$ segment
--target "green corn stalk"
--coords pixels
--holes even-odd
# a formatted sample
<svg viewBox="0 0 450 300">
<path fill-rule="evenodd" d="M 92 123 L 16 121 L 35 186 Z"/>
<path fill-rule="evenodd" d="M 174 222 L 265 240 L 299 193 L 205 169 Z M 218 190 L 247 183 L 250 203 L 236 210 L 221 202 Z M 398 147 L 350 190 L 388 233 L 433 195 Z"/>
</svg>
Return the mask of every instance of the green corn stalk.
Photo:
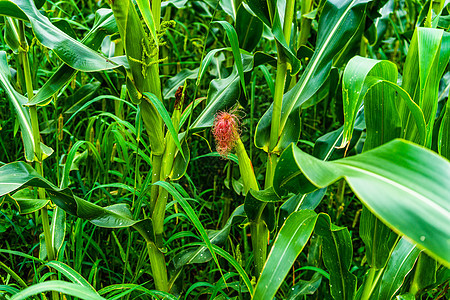
<svg viewBox="0 0 450 300">
<path fill-rule="evenodd" d="M 270 188 L 273 184 L 273 179 L 278 159 L 278 155 L 273 150 L 275 149 L 281 134 L 280 129 L 282 103 L 288 67 L 287 58 L 280 43 L 276 40 L 277 54 L 277 66 L 276 77 L 271 124 L 270 138 L 267 165 L 266 165 L 265 188 Z M 267 252 L 267 237 L 269 233 L 266 225 L 259 217 L 250 224 L 255 260 L 255 264 L 257 268 L 257 275 L 258 277 L 266 260 Z M 295 7 L 295 1 L 289 0 L 286 3 L 283 33 L 286 41 L 289 43 Z M 271 1 L 267 1 L 271 21 L 272 23 L 275 17 L 272 15 L 275 10 Z"/>
<path fill-rule="evenodd" d="M 19 49 L 19 60 L 23 66 L 23 70 L 27 95 L 29 101 L 31 100 L 34 94 L 31 76 L 31 70 L 28 55 L 28 44 L 26 40 L 24 23 L 20 20 L 18 23 L 19 33 L 19 41 L 20 45 Z M 36 105 L 29 106 L 31 121 L 34 144 L 35 162 L 35 170 L 43 177 L 43 168 L 42 164 L 43 158 L 43 154 L 41 148 L 39 124 Z M 41 217 L 48 260 L 51 261 L 55 259 L 51 237 L 47 207 L 46 206 L 41 209 Z M 43 188 L 38 188 L 38 195 L 39 199 L 45 199 L 45 192 Z M 58 293 L 52 291 L 52 299 L 59 299 Z"/>
<path fill-rule="evenodd" d="M 130 66 L 130 72 L 127 79 L 127 89 L 132 92 L 131 97 L 138 100 L 144 124 L 148 134 L 152 155 L 152 184 L 162 179 L 164 170 L 162 166 L 166 146 L 165 145 L 163 120 L 152 103 L 141 95 L 145 92 L 153 93 L 158 99 L 162 100 L 161 91 L 161 85 L 159 77 L 159 49 L 157 37 L 154 33 L 158 31 L 160 26 L 160 2 L 154 0 L 151 15 L 153 19 L 152 23 L 147 23 L 152 36 L 147 35 L 132 1 L 128 0 L 114 0 L 111 5 Z M 159 242 L 147 241 L 148 251 L 157 290 L 168 291 L 167 273 L 164 255 L 160 250 Z M 162 228 L 165 209 L 165 205 L 161 208 L 160 203 L 167 201 L 167 191 L 154 185 L 151 191 L 151 198 L 150 209 L 153 213 L 153 221 L 156 226 L 156 241 L 162 241 Z M 142 11 L 142 13 L 148 15 L 149 11 Z"/>
</svg>

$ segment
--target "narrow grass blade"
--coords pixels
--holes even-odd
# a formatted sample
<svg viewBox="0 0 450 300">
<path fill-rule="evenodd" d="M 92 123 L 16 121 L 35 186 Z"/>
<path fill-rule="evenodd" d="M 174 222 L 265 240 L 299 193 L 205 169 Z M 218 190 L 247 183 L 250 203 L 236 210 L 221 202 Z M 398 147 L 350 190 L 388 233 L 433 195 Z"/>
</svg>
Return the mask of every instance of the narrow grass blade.
<svg viewBox="0 0 450 300">
<path fill-rule="evenodd" d="M 155 107 L 166 125 L 178 149 L 184 158 L 185 157 L 183 151 L 182 147 L 178 138 L 178 133 L 175 129 L 169 114 L 161 101 L 153 94 L 148 92 L 144 92 L 143 94 L 148 97 L 148 98 Z"/>
<path fill-rule="evenodd" d="M 221 25 L 225 30 L 232 49 L 232 51 L 237 68 L 241 83 L 242 87 L 245 97 L 247 97 L 245 82 L 243 67 L 239 46 L 239 43 L 237 34 L 234 28 L 228 22 L 224 21 L 216 21 L 213 23 L 217 23 Z"/>
<path fill-rule="evenodd" d="M 205 230 L 197 215 L 186 199 L 176 190 L 174 186 L 167 182 L 159 181 L 154 184 L 160 186 L 166 189 L 182 207 L 193 224 L 194 226 L 200 234 L 211 254 L 221 273 L 221 268 L 219 264 L 218 260 L 211 243 Z"/>
<path fill-rule="evenodd" d="M 75 284 L 80 285 L 89 289 L 93 292 L 97 293 L 91 284 L 82 276 L 81 275 L 66 264 L 58 261 L 51 261 L 45 264 L 45 265 L 58 271 L 64 275 L 64 276 Z"/>
<path fill-rule="evenodd" d="M 62 293 L 66 295 L 70 295 L 81 299 L 92 300 L 107 300 L 100 296 L 89 288 L 81 285 L 68 282 L 64 281 L 55 280 L 53 281 L 48 281 L 35 284 L 25 289 L 14 295 L 9 299 L 16 300 L 29 299 L 29 297 L 36 295 L 40 293 L 51 291 L 56 291 Z"/>
</svg>

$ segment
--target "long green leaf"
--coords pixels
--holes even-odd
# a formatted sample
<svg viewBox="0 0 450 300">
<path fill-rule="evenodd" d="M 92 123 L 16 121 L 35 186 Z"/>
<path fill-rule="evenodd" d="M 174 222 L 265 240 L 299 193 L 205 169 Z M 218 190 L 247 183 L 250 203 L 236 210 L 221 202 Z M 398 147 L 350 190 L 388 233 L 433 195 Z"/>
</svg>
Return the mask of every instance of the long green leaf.
<svg viewBox="0 0 450 300">
<path fill-rule="evenodd" d="M 227 222 L 221 230 L 208 231 L 208 237 L 212 245 L 219 245 L 225 242 L 228 238 L 231 226 L 238 222 L 242 222 L 245 216 L 244 209 L 243 205 L 239 205 L 230 216 Z M 207 253 L 208 249 L 204 244 L 202 246 L 184 251 L 174 257 L 173 261 L 176 269 L 178 269 L 187 264 L 198 263 L 202 263 L 210 260 L 213 257 L 208 255 L 210 253 Z"/>
<path fill-rule="evenodd" d="M 81 299 L 92 300 L 106 300 L 95 292 L 91 289 L 81 285 L 68 282 L 64 281 L 55 280 L 51 281 L 42 282 L 35 284 L 25 289 L 14 295 L 9 299 L 16 300 L 29 299 L 30 297 L 40 293 L 51 291 L 56 291 L 62 293 L 66 295 L 70 295 Z"/>
<path fill-rule="evenodd" d="M 21 214 L 26 214 L 34 212 L 44 207 L 49 203 L 50 199 L 37 199 L 37 195 L 32 190 L 28 190 L 24 189 L 26 190 L 21 190 L 17 192 L 12 195 L 5 195 L 0 205 L 4 202 L 8 202 L 16 206 L 16 207 Z"/>
<path fill-rule="evenodd" d="M 27 103 L 27 98 L 23 96 L 16 91 L 11 84 L 9 80 L 11 76 L 7 62 L 6 56 L 6 52 L 2 51 L 0 53 L 0 83 L 5 92 L 9 99 L 11 104 L 14 108 L 15 113 L 19 122 L 20 127 L 25 151 L 25 157 L 27 161 L 34 161 L 34 142 L 31 124 L 31 120 L 30 115 L 28 109 L 23 105 Z"/>
<path fill-rule="evenodd" d="M 51 235 L 51 245 L 53 246 L 54 250 L 55 256 L 58 257 L 58 254 L 63 245 L 65 237 L 67 224 L 66 221 L 66 212 L 59 207 L 56 207 L 53 211 L 53 213 L 51 225 L 50 229 Z"/>
<path fill-rule="evenodd" d="M 36 37 L 42 45 L 53 50 L 58 57 L 70 66 L 75 69 L 87 72 L 97 71 L 111 69 L 119 67 L 119 64 L 115 63 L 74 39 L 56 27 L 49 21 L 47 17 L 43 16 L 36 7 L 33 1 L 29 0 L 18 0 L 8 1 L 2 0 L 0 3 L 0 14 L 12 17 L 27 15 L 26 20 L 30 22 Z M 5 6 L 9 8 L 8 10 L 1 10 Z"/>
<path fill-rule="evenodd" d="M 111 228 L 117 228 L 132 227 L 142 234 L 145 239 L 149 241 L 155 240 L 154 239 L 151 219 L 138 220 L 133 220 L 129 207 L 125 204 L 118 204 L 102 207 L 75 196 L 70 189 L 60 189 L 37 173 L 32 167 L 23 162 L 15 162 L 0 167 L 0 197 L 17 190 L 29 186 L 45 188 L 52 201 L 57 205 L 67 212 L 71 214 L 87 220 L 100 227 Z"/>
<path fill-rule="evenodd" d="M 282 24 L 282 16 L 284 19 L 284 11 L 280 12 L 278 9 L 278 5 L 277 1 L 271 0 L 266 1 L 256 0 L 248 0 L 247 3 L 251 9 L 262 22 L 270 28 L 273 35 L 281 47 L 280 49 L 288 59 L 291 66 L 291 75 L 294 75 L 298 73 L 300 69 L 300 62 L 296 55 L 294 50 L 289 46 L 284 35 Z M 268 11 L 270 6 L 271 12 Z"/>
<path fill-rule="evenodd" d="M 116 23 L 111 9 L 100 9 L 96 11 L 94 24 L 92 28 L 85 36 L 81 42 L 92 49 L 97 50 L 100 46 L 105 36 L 113 34 L 117 31 Z M 37 92 L 28 104 L 31 105 L 44 105 L 50 103 L 47 100 L 55 94 L 68 83 L 77 71 L 68 65 L 63 63 L 58 69 Z"/>
<path fill-rule="evenodd" d="M 302 210 L 293 213 L 287 218 L 275 240 L 271 251 L 255 288 L 253 299 L 272 299 L 285 278 L 291 267 L 306 244 L 314 230 L 318 234 L 324 237 L 323 246 L 323 256 L 324 262 L 330 273 L 330 282 L 331 292 L 334 299 L 353 299 L 356 289 L 356 277 L 349 272 L 352 256 L 352 248 L 350 234 L 346 228 L 337 227 L 331 224 L 330 216 L 322 213 L 317 215 L 314 211 L 308 210 Z"/>
<path fill-rule="evenodd" d="M 198 73 L 199 69 L 198 68 L 193 70 L 185 69 L 184 69 L 179 72 L 174 76 L 167 80 L 163 90 L 163 95 L 164 99 L 168 100 L 169 99 L 175 97 L 175 93 L 180 86 L 183 86 L 184 82 L 189 79 L 193 79 L 197 78 Z"/>
<path fill-rule="evenodd" d="M 425 120 L 422 112 L 418 105 L 412 101 L 408 93 L 397 85 L 397 70 L 396 65 L 388 61 L 380 61 L 356 56 L 349 61 L 344 71 L 342 88 L 344 108 L 344 137 L 340 147 L 344 147 L 351 139 L 357 111 L 364 99 L 365 103 L 365 111 L 368 141 L 365 147 L 369 149 L 401 136 L 401 120 L 397 110 L 397 92 L 401 99 L 412 115 L 412 119 L 420 134 L 420 141 L 425 142 L 426 128 Z"/>
<path fill-rule="evenodd" d="M 224 21 L 217 21 L 213 22 L 219 24 L 224 28 L 231 46 L 232 51 L 240 79 L 240 80 L 245 97 L 247 97 L 246 95 L 246 91 L 244 73 L 241 57 L 239 46 L 239 43 L 237 34 L 235 30 L 228 22 Z"/>
<path fill-rule="evenodd" d="M 432 140 L 432 135 L 437 106 L 438 89 L 440 79 L 448 63 L 450 56 L 450 40 L 445 38 L 448 34 L 444 35 L 444 31 L 439 29 L 425 28 L 418 27 L 414 32 L 405 62 L 403 74 L 402 87 L 410 94 L 412 99 L 422 109 L 426 123 L 426 146 L 430 148 Z M 398 108 L 402 119 L 404 131 L 403 138 L 416 142 L 420 139 L 416 128 L 411 120 L 411 113 L 402 102 Z"/>
<path fill-rule="evenodd" d="M 75 284 L 85 287 L 89 288 L 91 291 L 96 292 L 92 285 L 82 276 L 68 265 L 58 261 L 51 261 L 45 264 L 45 265 L 50 267 L 60 272 Z"/>
<path fill-rule="evenodd" d="M 27 104 L 27 98 L 18 93 L 13 87 L 10 82 L 11 75 L 9 69 L 7 62 L 6 56 L 6 52 L 0 50 L 0 86 L 2 86 L 6 93 L 13 107 L 17 117 L 21 129 L 25 152 L 25 159 L 30 162 L 34 160 L 34 147 L 35 147 L 31 124 L 31 120 L 28 109 L 23 106 Z M 41 142 L 40 145 L 43 156 L 44 159 L 49 156 L 53 153 L 53 149 L 52 149 Z"/>
<path fill-rule="evenodd" d="M 253 288 L 250 281 L 248 276 L 245 271 L 233 256 L 232 256 L 226 251 L 219 247 L 215 245 L 212 245 L 215 252 L 221 256 L 229 262 L 236 270 L 237 271 L 244 282 L 250 294 L 253 294 Z"/>
<path fill-rule="evenodd" d="M 275 239 L 273 247 L 269 254 L 260 277 L 255 288 L 253 299 L 272 299 L 277 291 L 295 260 L 306 244 L 310 237 L 314 229 L 317 215 L 314 211 L 304 210 L 299 212 L 295 212 L 289 216 Z"/>
<path fill-rule="evenodd" d="M 259 42 L 261 38 L 263 32 L 264 24 L 255 16 L 249 12 L 246 8 L 247 6 L 243 4 L 238 8 L 237 13 L 235 26 L 236 30 L 239 40 L 239 46 L 244 49 L 248 51 L 253 51 Z"/>
<path fill-rule="evenodd" d="M 353 300 L 356 292 L 356 276 L 349 271 L 352 261 L 353 250 L 351 237 L 347 228 L 339 227 L 332 224 L 329 215 L 319 213 L 315 232 L 323 237 L 323 261 L 330 274 L 330 288 L 331 294 L 335 300 Z"/>
<path fill-rule="evenodd" d="M 226 78 L 222 79 L 216 79 L 211 81 L 210 86 L 208 92 L 207 100 L 207 104 L 206 108 L 202 111 L 195 121 L 191 125 L 191 129 L 197 129 L 204 128 L 212 126 L 214 121 L 215 115 L 219 110 L 230 107 L 235 104 L 240 95 L 240 89 L 239 76 L 236 68 L 233 68 L 233 72 Z"/>
<path fill-rule="evenodd" d="M 445 111 L 439 131 L 438 140 L 438 150 L 439 154 L 447 158 L 448 159 L 450 159 L 450 107 L 449 102 L 447 102 Z"/>
<path fill-rule="evenodd" d="M 158 296 L 162 297 L 163 299 L 178 300 L 178 298 L 168 293 L 154 290 L 150 290 L 140 285 L 134 284 L 115 284 L 103 288 L 99 290 L 99 294 L 102 295 L 114 292 L 118 290 L 134 290 L 142 292 L 145 294 L 156 298 Z M 114 299 L 109 297 L 108 297 L 108 299 Z"/>
<path fill-rule="evenodd" d="M 161 101 L 153 94 L 148 92 L 144 92 L 143 94 L 148 97 L 148 98 L 154 106 L 160 115 L 162 119 L 166 125 L 178 149 L 182 155 L 184 157 L 185 157 L 180 142 L 178 138 L 178 133 L 175 129 L 169 114 Z"/>
<path fill-rule="evenodd" d="M 290 146 L 281 156 L 275 173 L 274 184 L 275 189 L 278 194 L 283 194 L 288 191 L 296 193 L 306 193 L 321 187 L 325 187 L 341 178 L 345 178 L 356 195 L 374 214 L 395 231 L 405 235 L 418 244 L 418 246 L 427 250 L 429 254 L 447 266 L 450 266 L 450 245 L 448 221 L 450 217 L 450 209 L 448 199 L 448 188 L 450 184 L 450 162 L 435 153 L 406 141 L 394 140 L 380 147 L 355 156 L 328 162 L 321 161 L 303 152 L 295 146 Z"/>
<path fill-rule="evenodd" d="M 159 42 L 157 36 L 155 23 L 153 17 L 152 11 L 150 7 L 150 1 L 139 0 L 135 0 L 138 5 L 139 9 L 141 12 L 143 18 L 151 34 L 155 44 L 158 46 Z"/>
<path fill-rule="evenodd" d="M 390 257 L 383 274 L 378 288 L 374 294 L 380 299 L 392 299 L 392 298 L 403 284 L 406 277 L 412 269 L 419 255 L 420 251 L 416 246 L 406 239 L 402 238 L 395 247 Z"/>
</svg>

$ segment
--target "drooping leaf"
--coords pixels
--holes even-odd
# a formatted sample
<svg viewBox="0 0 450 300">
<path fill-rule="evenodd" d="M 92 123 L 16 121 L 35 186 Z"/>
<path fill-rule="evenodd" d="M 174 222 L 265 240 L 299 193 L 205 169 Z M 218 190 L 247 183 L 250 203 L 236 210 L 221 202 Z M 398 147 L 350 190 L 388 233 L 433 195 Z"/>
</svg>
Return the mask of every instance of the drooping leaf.
<svg viewBox="0 0 450 300">
<path fill-rule="evenodd" d="M 369 209 L 373 213 L 386 224 L 397 232 L 405 235 L 418 244 L 419 247 L 426 249 L 429 254 L 447 266 L 450 265 L 450 253 L 444 249 L 450 247 L 447 222 L 449 216 L 448 191 L 447 187 L 450 186 L 450 164 L 447 160 L 428 150 L 408 142 L 400 140 L 394 140 L 380 147 L 355 156 L 328 162 L 321 161 L 303 152 L 295 146 L 290 146 L 281 156 L 275 173 L 274 184 L 275 191 L 280 195 L 288 191 L 296 193 L 306 193 L 319 188 L 325 187 L 341 178 L 345 178 L 352 189 L 358 197 Z"/>
<path fill-rule="evenodd" d="M 6 16 L 15 17 L 21 17 L 26 16 L 25 20 L 30 22 L 36 37 L 42 45 L 53 50 L 58 57 L 70 66 L 75 69 L 87 72 L 91 72 L 116 68 L 120 66 L 74 39 L 59 29 L 50 22 L 47 17 L 43 16 L 36 7 L 33 1 L 29 0 L 20 0 L 8 1 L 2 0 L 0 3 L 0 8 L 4 7 L 8 9 L 0 9 L 0 13 Z"/>
<path fill-rule="evenodd" d="M 80 42 L 96 51 L 100 46 L 105 36 L 110 35 L 117 32 L 117 26 L 111 9 L 99 9 L 95 15 L 95 21 L 93 27 Z M 58 69 L 46 82 L 38 91 L 31 100 L 29 104 L 36 105 L 44 105 L 49 103 L 48 99 L 56 93 L 68 83 L 77 71 L 77 70 L 64 63 Z"/>
<path fill-rule="evenodd" d="M 92 285 L 82 276 L 81 275 L 66 264 L 59 261 L 51 261 L 45 264 L 45 265 L 50 267 L 54 269 L 63 274 L 66 278 L 70 280 L 75 284 L 77 284 L 90 289 L 92 291 L 96 293 L 96 292 Z"/>
<path fill-rule="evenodd" d="M 174 186 L 167 182 L 159 181 L 154 184 L 160 186 L 167 190 L 181 206 L 201 236 L 212 256 L 214 261 L 220 270 L 220 266 L 216 255 L 212 247 L 212 245 L 205 230 L 196 213 L 191 206 L 187 201 L 178 191 Z"/>
<path fill-rule="evenodd" d="M 3 201 L 8 202 L 16 206 L 16 207 L 21 214 L 26 214 L 34 212 L 39 210 L 44 207 L 49 203 L 50 199 L 38 199 L 36 194 L 31 190 L 25 189 L 16 192 L 12 195 L 5 195 Z"/>
<path fill-rule="evenodd" d="M 232 0 L 223 0 L 219 2 L 220 7 L 222 8 L 224 12 L 228 14 L 235 22 L 236 19 L 237 7 L 235 6 L 236 2 Z"/>
<path fill-rule="evenodd" d="M 149 241 L 154 240 L 152 225 L 152 221 L 148 219 L 137 221 L 133 219 L 127 204 L 116 204 L 106 207 L 102 207 L 82 199 L 74 195 L 70 189 L 60 189 L 46 179 L 41 176 L 30 166 L 23 162 L 14 162 L 0 167 L 0 197 L 20 189 L 28 186 L 44 188 L 54 203 L 65 211 L 71 214 L 87 220 L 100 227 L 113 228 L 117 228 L 132 227 L 142 234 L 145 239 Z"/>
<path fill-rule="evenodd" d="M 350 60 L 344 72 L 342 85 L 344 106 L 344 137 L 340 146 L 343 147 L 348 143 L 352 135 L 356 114 L 363 100 L 365 101 L 365 114 L 367 130 L 367 139 L 365 148 L 369 149 L 401 136 L 401 120 L 397 108 L 397 102 L 402 101 L 411 113 L 411 122 L 417 129 L 420 134 L 420 141 L 425 142 L 426 129 L 424 116 L 418 105 L 414 103 L 409 95 L 401 88 L 396 84 L 397 78 L 397 70 L 396 65 L 388 61 L 381 61 L 364 58 L 357 56 Z M 397 101 L 396 92 L 399 96 Z"/>
<path fill-rule="evenodd" d="M 226 241 L 230 232 L 231 226 L 239 223 L 243 221 L 245 217 L 244 209 L 243 205 L 239 205 L 230 216 L 223 228 L 219 230 L 209 231 L 208 234 L 209 239 L 212 245 L 220 245 Z M 175 268 L 179 268 L 186 264 L 198 263 L 202 263 L 208 261 L 212 258 L 206 246 L 201 246 L 195 248 L 186 250 L 175 256 L 173 260 L 175 265 Z"/>
<path fill-rule="evenodd" d="M 17 20 L 10 17 L 5 17 L 5 29 L 4 38 L 7 45 L 17 54 L 19 50 L 20 44 L 20 40 L 19 33 L 18 24 Z"/>
<path fill-rule="evenodd" d="M 35 145 L 34 141 L 30 115 L 27 107 L 23 107 L 27 102 L 27 98 L 18 93 L 13 87 L 10 82 L 11 77 L 5 51 L 0 51 L 0 85 L 5 91 L 11 104 L 14 108 L 15 113 L 20 125 L 25 152 L 25 159 L 28 161 L 34 161 L 35 155 Z M 40 143 L 42 153 L 44 154 L 43 158 L 50 156 L 53 152 L 53 150 L 42 143 Z"/>
<path fill-rule="evenodd" d="M 161 2 L 161 8 L 163 8 L 169 6 L 169 5 L 178 8 L 176 9 L 180 9 L 184 7 L 187 2 L 187 0 L 169 0 Z"/>
<path fill-rule="evenodd" d="M 319 287 L 322 281 L 322 276 L 320 273 L 316 272 L 309 281 L 303 280 L 299 280 L 299 282 L 295 284 L 295 285 L 290 292 L 287 298 L 287 299 L 291 300 L 298 299 L 298 297 L 305 295 L 310 295 L 315 293 Z"/>
<path fill-rule="evenodd" d="M 381 44 L 383 37 L 385 34 L 387 30 L 389 22 L 390 15 L 394 10 L 394 0 L 388 0 L 390 1 L 386 1 L 386 3 L 379 11 L 380 16 L 375 20 L 372 26 L 375 27 L 376 32 L 376 36 L 374 41 L 372 41 L 371 46 L 377 47 L 377 46 Z"/>
</svg>

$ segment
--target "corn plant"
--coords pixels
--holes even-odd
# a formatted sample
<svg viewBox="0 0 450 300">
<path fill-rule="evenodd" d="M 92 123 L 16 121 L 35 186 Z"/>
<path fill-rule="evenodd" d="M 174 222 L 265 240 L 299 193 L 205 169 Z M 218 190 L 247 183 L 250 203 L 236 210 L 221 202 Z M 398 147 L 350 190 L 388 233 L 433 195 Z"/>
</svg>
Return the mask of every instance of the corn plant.
<svg viewBox="0 0 450 300">
<path fill-rule="evenodd" d="M 450 139 L 448 102 L 450 45 L 448 1 L 298 0 L 197 1 L 171 0 L 166 1 L 114 0 L 109 3 L 86 1 L 61 2 L 21 0 L 1 0 L 4 40 L 0 54 L 0 82 L 5 100 L 0 105 L 12 114 L 1 113 L 0 191 L 2 247 L 0 298 L 11 299 L 43 298 L 62 299 L 304 299 L 438 299 L 449 297 L 450 237 L 449 229 Z"/>
</svg>

